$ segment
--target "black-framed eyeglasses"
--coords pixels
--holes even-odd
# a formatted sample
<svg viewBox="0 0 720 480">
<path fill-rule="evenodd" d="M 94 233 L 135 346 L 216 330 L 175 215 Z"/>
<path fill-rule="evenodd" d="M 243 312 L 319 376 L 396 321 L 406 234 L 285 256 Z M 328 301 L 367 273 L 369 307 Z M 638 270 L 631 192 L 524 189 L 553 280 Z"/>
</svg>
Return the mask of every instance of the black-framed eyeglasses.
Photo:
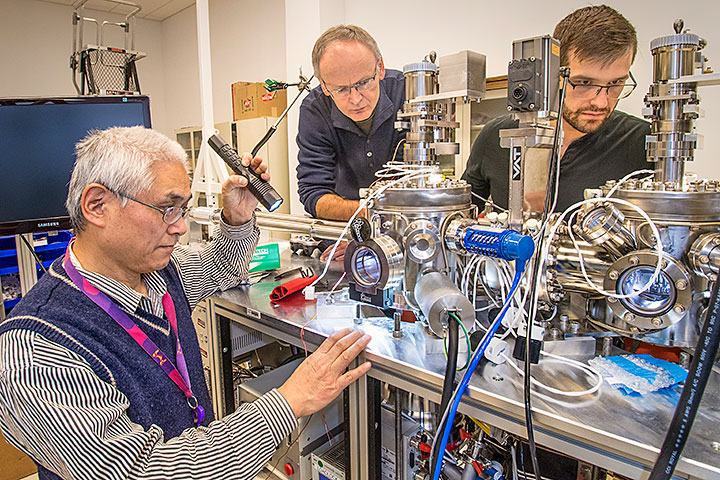
<svg viewBox="0 0 720 480">
<path fill-rule="evenodd" d="M 608 97 L 614 99 L 620 99 L 625 98 L 631 94 L 638 85 L 631 72 L 629 72 L 629 79 L 632 81 L 621 84 L 601 85 L 594 84 L 574 83 L 572 80 L 568 79 L 568 83 L 572 86 L 574 96 L 580 99 L 588 99 L 598 95 L 605 89 Z"/>
<path fill-rule="evenodd" d="M 169 206 L 164 208 L 152 205 L 139 200 L 129 195 L 112 191 L 111 192 L 120 197 L 125 198 L 160 212 L 162 215 L 163 222 L 168 225 L 172 225 L 178 221 L 182 217 L 184 218 L 187 214 L 189 210 L 189 206 Z"/>
<path fill-rule="evenodd" d="M 353 89 L 362 94 L 363 93 L 371 89 L 378 74 L 379 66 L 380 65 L 376 64 L 375 71 L 372 76 L 361 80 L 351 85 L 341 87 L 334 89 L 329 89 L 323 80 L 325 88 L 333 98 L 342 100 L 346 99 L 350 96 Z"/>
</svg>

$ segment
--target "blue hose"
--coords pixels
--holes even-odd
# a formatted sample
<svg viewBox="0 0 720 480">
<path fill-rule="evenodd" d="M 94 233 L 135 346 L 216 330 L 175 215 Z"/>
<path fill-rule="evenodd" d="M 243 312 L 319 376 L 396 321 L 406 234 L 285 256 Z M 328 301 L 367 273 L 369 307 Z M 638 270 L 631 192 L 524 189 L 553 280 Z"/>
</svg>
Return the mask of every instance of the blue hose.
<svg viewBox="0 0 720 480">
<path fill-rule="evenodd" d="M 438 459 L 433 472 L 433 480 L 438 480 L 442 469 L 443 452 L 445 452 L 454 417 L 462 397 L 466 390 L 470 380 L 485 351 L 500 325 L 512 301 L 512 299 L 519 285 L 525 266 L 525 261 L 518 260 L 516 263 L 516 271 L 510 291 L 506 301 L 502 308 L 501 312 L 490 327 L 478 348 L 473 355 L 470 365 L 466 371 L 459 385 L 457 393 L 453 399 L 444 428 L 443 434 L 438 452 Z"/>
</svg>

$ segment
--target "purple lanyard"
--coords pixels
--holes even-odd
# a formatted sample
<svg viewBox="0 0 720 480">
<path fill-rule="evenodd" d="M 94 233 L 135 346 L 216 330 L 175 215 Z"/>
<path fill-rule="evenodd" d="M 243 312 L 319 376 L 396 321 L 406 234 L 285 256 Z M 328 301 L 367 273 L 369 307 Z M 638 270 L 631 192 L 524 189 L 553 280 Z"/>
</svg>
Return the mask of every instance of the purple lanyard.
<svg viewBox="0 0 720 480">
<path fill-rule="evenodd" d="M 170 359 L 130 318 L 125 312 L 106 295 L 91 285 L 77 270 L 70 259 L 70 253 L 71 243 L 67 248 L 63 261 L 63 265 L 68 275 L 75 285 L 119 324 L 143 349 L 180 389 L 184 392 L 188 405 L 192 410 L 196 426 L 203 422 L 205 415 L 205 411 L 191 391 L 189 376 L 184 355 L 180 343 L 177 326 L 177 320 L 174 305 L 169 293 L 165 293 L 162 298 L 162 304 L 176 338 L 177 348 L 176 358 L 178 365 L 177 369 Z"/>
</svg>

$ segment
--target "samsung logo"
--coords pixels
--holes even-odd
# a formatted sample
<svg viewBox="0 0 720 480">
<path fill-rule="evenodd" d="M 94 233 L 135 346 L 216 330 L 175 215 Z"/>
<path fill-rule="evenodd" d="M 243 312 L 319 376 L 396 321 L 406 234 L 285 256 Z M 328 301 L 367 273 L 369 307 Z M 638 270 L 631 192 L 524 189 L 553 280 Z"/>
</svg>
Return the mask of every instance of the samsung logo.
<svg viewBox="0 0 720 480">
<path fill-rule="evenodd" d="M 57 221 L 52 221 L 54 222 L 50 222 L 38 223 L 37 226 L 40 227 L 50 227 L 59 226 L 61 222 Z"/>
</svg>

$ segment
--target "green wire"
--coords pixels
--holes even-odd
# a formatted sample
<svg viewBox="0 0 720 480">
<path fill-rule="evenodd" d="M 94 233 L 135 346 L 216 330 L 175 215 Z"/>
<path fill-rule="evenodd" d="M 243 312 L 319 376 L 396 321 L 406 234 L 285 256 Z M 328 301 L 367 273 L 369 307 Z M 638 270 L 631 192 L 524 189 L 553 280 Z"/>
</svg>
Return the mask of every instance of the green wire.
<svg viewBox="0 0 720 480">
<path fill-rule="evenodd" d="M 467 330 L 464 326 L 459 317 L 457 317 L 453 312 L 448 314 L 457 321 L 464 333 L 467 344 L 467 356 L 465 365 L 461 367 L 456 369 L 456 371 L 461 371 L 467 368 L 471 360 L 471 347 L 469 335 Z M 446 337 L 443 337 L 443 343 L 446 360 L 448 357 L 447 344 Z"/>
</svg>

